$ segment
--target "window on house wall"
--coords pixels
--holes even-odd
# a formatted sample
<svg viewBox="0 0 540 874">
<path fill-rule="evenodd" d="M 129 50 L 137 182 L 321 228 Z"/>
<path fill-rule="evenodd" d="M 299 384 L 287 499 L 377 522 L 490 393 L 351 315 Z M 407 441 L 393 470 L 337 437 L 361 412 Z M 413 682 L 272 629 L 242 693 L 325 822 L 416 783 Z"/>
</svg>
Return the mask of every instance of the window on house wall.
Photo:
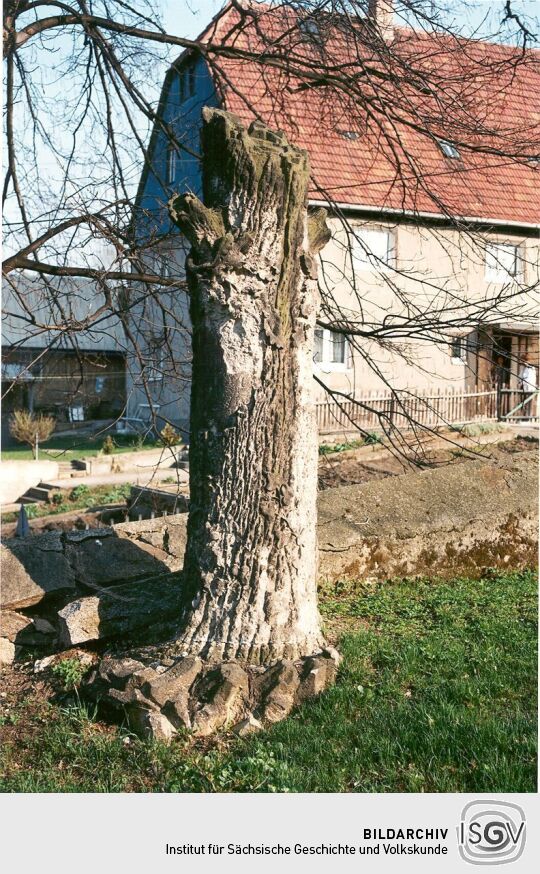
<svg viewBox="0 0 540 874">
<path fill-rule="evenodd" d="M 323 360 L 323 352 L 324 330 L 321 328 L 316 328 L 315 332 L 315 336 L 314 353 L 313 359 L 315 363 L 321 363 Z"/>
<path fill-rule="evenodd" d="M 162 382 L 164 375 L 165 355 L 165 351 L 163 347 L 165 341 L 164 337 L 155 336 L 150 338 L 147 344 L 147 348 L 144 355 L 143 376 L 148 383 L 153 383 Z"/>
<path fill-rule="evenodd" d="M 152 383 L 161 382 L 163 379 L 163 375 L 164 357 L 162 352 L 156 351 L 146 356 L 144 371 L 147 381 Z"/>
<path fill-rule="evenodd" d="M 174 183 L 176 176 L 177 150 L 175 146 L 169 143 L 167 150 L 166 183 L 170 184 Z"/>
<path fill-rule="evenodd" d="M 388 228 L 376 228 L 360 227 L 354 229 L 353 244 L 353 258 L 355 271 L 367 271 L 384 268 L 386 266 L 391 266 L 394 260 L 394 233 Z"/>
<path fill-rule="evenodd" d="M 464 336 L 456 336 L 451 339 L 450 346 L 450 352 L 453 363 L 466 363 L 467 359 L 467 338 Z"/>
<path fill-rule="evenodd" d="M 518 275 L 519 269 L 519 247 L 514 244 L 499 242 L 490 242 L 486 244 L 485 267 L 486 279 L 490 281 L 503 282 L 507 282 Z"/>
<path fill-rule="evenodd" d="M 331 358 L 331 363 L 338 364 L 346 364 L 346 348 L 345 343 L 346 343 L 344 335 L 330 331 L 331 350 L 330 354 Z"/>
<path fill-rule="evenodd" d="M 171 263 L 168 260 L 164 259 L 156 263 L 156 270 L 162 277 L 167 278 L 171 278 L 173 274 Z"/>
<path fill-rule="evenodd" d="M 314 362 L 320 365 L 337 368 L 345 368 L 347 365 L 347 342 L 344 335 L 327 329 L 316 328 L 315 335 Z"/>
<path fill-rule="evenodd" d="M 179 71 L 179 102 L 182 103 L 194 96 L 195 92 L 195 66 L 192 64 Z"/>
</svg>

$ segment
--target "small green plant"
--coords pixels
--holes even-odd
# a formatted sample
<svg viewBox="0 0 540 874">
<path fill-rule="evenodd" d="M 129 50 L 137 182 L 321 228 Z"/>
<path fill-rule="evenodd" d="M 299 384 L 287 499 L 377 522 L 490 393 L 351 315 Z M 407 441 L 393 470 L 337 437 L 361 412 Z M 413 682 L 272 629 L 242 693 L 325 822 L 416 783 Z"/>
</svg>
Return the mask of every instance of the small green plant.
<svg viewBox="0 0 540 874">
<path fill-rule="evenodd" d="M 122 503 L 130 494 L 131 486 L 130 484 L 122 484 L 112 489 L 100 497 L 100 502 L 106 504 Z"/>
<path fill-rule="evenodd" d="M 357 440 L 346 441 L 341 443 L 325 444 L 321 444 L 319 447 L 319 455 L 325 455 L 338 453 L 358 448 L 364 445 L 364 440 L 359 439 Z"/>
<path fill-rule="evenodd" d="M 181 441 L 181 437 L 175 429 L 170 423 L 166 423 L 160 433 L 161 440 L 165 446 L 170 447 L 176 445 Z"/>
<path fill-rule="evenodd" d="M 65 496 L 62 492 L 54 492 L 50 497 L 50 501 L 53 505 L 57 506 L 62 505 L 64 500 Z"/>
<path fill-rule="evenodd" d="M 90 493 L 90 489 L 86 484 L 81 484 L 72 489 L 70 496 L 70 500 L 77 501 L 88 496 Z"/>
<path fill-rule="evenodd" d="M 461 429 L 461 433 L 465 436 L 473 438 L 482 435 L 484 435 L 503 432 L 508 430 L 508 426 L 502 422 L 479 422 L 477 423 L 473 423 L 465 424 Z"/>
<path fill-rule="evenodd" d="M 113 454 L 116 448 L 116 445 L 111 435 L 107 435 L 103 441 L 102 446 L 102 451 L 104 455 L 109 455 Z"/>
<path fill-rule="evenodd" d="M 29 519 L 36 518 L 39 514 L 39 504 L 26 504 L 25 507 L 26 514 Z"/>
<path fill-rule="evenodd" d="M 364 445 L 382 444 L 381 437 L 377 433 L 373 432 L 369 432 L 364 435 L 363 441 Z"/>
<path fill-rule="evenodd" d="M 79 686 L 87 670 L 87 668 L 77 658 L 66 658 L 61 661 L 52 667 L 52 671 L 53 675 L 62 681 L 65 692 L 76 690 Z"/>
</svg>

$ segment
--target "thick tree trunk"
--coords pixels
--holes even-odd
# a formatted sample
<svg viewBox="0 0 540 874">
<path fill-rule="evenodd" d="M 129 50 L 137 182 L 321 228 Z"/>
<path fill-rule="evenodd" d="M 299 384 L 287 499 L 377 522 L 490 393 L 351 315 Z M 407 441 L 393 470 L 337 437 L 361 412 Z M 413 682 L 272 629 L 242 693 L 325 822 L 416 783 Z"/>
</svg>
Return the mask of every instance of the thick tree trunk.
<svg viewBox="0 0 540 874">
<path fill-rule="evenodd" d="M 323 645 L 316 596 L 317 545 L 316 540 L 317 436 L 312 395 L 312 358 L 318 295 L 314 256 L 329 238 L 323 210 L 307 221 L 308 156 L 288 143 L 285 136 L 254 122 L 247 132 L 233 115 L 206 108 L 203 112 L 203 153 L 204 205 L 192 194 L 172 199 L 169 207 L 172 217 L 193 246 L 187 264 L 193 337 L 190 460 L 190 507 L 185 567 L 187 602 L 179 643 L 181 649 L 209 660 L 238 660 L 254 664 L 311 654 Z"/>
</svg>

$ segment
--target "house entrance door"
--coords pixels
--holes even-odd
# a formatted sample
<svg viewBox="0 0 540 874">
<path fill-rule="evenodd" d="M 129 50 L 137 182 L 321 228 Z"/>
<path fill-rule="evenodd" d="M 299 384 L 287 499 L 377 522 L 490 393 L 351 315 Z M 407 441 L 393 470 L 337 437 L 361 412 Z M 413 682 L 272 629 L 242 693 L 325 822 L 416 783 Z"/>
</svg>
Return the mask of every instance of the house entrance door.
<svg viewBox="0 0 540 874">
<path fill-rule="evenodd" d="M 524 332 L 495 332 L 493 336 L 493 382 L 497 389 L 497 402 L 498 418 L 510 421 L 525 421 L 537 418 L 537 397 L 533 387 L 538 387 L 538 335 Z M 524 366 L 533 367 L 534 378 L 530 377 L 531 385 L 524 386 L 522 378 Z"/>
</svg>

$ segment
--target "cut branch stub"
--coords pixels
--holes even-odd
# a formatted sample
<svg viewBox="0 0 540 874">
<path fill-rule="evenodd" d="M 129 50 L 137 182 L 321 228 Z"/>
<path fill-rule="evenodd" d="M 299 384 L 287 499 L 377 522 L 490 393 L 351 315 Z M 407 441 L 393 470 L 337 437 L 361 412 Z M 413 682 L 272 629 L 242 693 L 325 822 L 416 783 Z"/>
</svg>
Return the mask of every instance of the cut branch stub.
<svg viewBox="0 0 540 874">
<path fill-rule="evenodd" d="M 173 198 L 169 206 L 171 216 L 193 247 L 186 265 L 193 332 L 190 462 L 190 509 L 185 566 L 187 601 L 178 648 L 211 660 L 234 659 L 256 663 L 311 654 L 323 644 L 316 602 L 316 520 L 317 436 L 312 395 L 312 365 L 315 319 L 319 301 L 313 253 L 329 238 L 322 211 L 317 215 L 310 248 L 307 219 L 308 153 L 290 145 L 284 136 L 255 121 L 247 131 L 236 117 L 222 111 L 204 108 L 202 137 L 204 204 L 191 195 Z"/>
</svg>

